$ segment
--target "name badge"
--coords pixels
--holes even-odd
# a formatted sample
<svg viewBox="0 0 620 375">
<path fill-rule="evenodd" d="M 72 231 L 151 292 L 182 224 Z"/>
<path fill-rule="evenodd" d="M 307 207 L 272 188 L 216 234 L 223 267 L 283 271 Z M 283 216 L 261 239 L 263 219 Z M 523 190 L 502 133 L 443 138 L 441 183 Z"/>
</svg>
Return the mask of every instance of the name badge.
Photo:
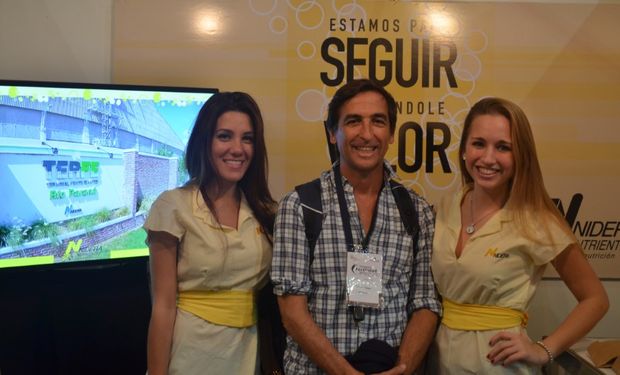
<svg viewBox="0 0 620 375">
<path fill-rule="evenodd" d="M 362 306 L 376 308 L 381 307 L 382 297 L 382 269 L 383 257 L 379 254 L 352 252 L 347 252 L 347 303 L 351 306 Z"/>
</svg>

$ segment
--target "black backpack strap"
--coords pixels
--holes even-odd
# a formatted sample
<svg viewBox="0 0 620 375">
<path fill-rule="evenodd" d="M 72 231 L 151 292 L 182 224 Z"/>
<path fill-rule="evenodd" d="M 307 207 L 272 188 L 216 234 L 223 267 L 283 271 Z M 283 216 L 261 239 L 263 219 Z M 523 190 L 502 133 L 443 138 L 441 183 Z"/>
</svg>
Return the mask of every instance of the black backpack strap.
<svg viewBox="0 0 620 375">
<path fill-rule="evenodd" d="M 321 183 L 319 178 L 314 180 L 297 186 L 295 188 L 299 196 L 303 211 L 303 217 L 306 237 L 309 245 L 310 251 L 309 258 L 311 264 L 314 257 L 314 249 L 322 227 L 323 214 L 321 198 Z"/>
<path fill-rule="evenodd" d="M 309 258 L 311 264 L 314 258 L 314 249 L 322 228 L 323 212 L 321 198 L 321 188 L 320 179 L 317 179 L 295 187 L 299 197 L 302 206 L 306 237 L 309 245 L 310 251 Z M 393 180 L 390 180 L 390 188 L 396 202 L 402 222 L 408 234 L 412 236 L 415 244 L 419 229 L 418 216 L 409 192 L 403 185 Z"/>
<path fill-rule="evenodd" d="M 400 215 L 402 221 L 408 234 L 413 237 L 415 244 L 419 229 L 418 216 L 409 192 L 403 185 L 393 180 L 390 180 L 390 187 L 397 205 Z"/>
</svg>

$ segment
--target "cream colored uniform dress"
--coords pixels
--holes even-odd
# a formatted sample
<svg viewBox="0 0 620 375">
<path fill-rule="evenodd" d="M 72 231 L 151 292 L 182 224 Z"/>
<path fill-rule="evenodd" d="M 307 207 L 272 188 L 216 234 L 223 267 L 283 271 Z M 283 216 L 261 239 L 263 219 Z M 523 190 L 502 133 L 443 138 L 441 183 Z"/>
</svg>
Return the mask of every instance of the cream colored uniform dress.
<svg viewBox="0 0 620 375">
<path fill-rule="evenodd" d="M 516 233 L 512 222 L 505 209 L 500 210 L 481 227 L 476 229 L 464 246 L 460 258 L 456 257 L 455 251 L 461 228 L 460 207 L 464 190 L 454 196 L 443 200 L 437 209 L 431 268 L 440 296 L 462 304 L 471 304 L 501 306 L 522 311 L 526 311 L 547 263 L 574 241 L 557 226 L 552 226 L 551 231 L 556 244 L 548 246 L 536 244 Z M 520 363 L 505 367 L 492 364 L 485 358 L 490 349 L 489 342 L 490 338 L 501 330 L 469 331 L 452 329 L 441 323 L 436 338 L 440 374 L 540 374 L 540 368 Z M 517 326 L 502 331 L 520 332 L 523 328 Z"/>
<path fill-rule="evenodd" d="M 178 291 L 256 290 L 265 283 L 271 260 L 272 249 L 258 222 L 254 217 L 244 197 L 241 202 L 237 229 L 218 225 L 196 187 L 185 187 L 163 192 L 154 203 L 143 227 L 148 230 L 168 232 L 179 239 L 177 270 Z M 258 344 L 256 325 L 248 328 L 235 328 L 214 324 L 178 308 L 174 328 L 169 374 L 258 374 L 257 348 Z"/>
</svg>

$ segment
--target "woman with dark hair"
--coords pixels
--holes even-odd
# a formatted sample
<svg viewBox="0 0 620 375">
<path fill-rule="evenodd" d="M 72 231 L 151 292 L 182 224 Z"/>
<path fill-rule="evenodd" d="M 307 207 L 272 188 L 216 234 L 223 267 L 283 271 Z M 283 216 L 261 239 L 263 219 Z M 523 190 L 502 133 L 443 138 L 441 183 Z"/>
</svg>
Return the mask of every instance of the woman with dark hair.
<svg viewBox="0 0 620 375">
<path fill-rule="evenodd" d="M 465 120 L 459 151 L 463 187 L 457 194 L 442 201 L 437 210 L 432 260 L 432 270 L 438 290 L 443 298 L 444 315 L 436 337 L 440 374 L 539 374 L 543 365 L 548 363 L 590 331 L 608 309 L 608 298 L 602 285 L 585 257 L 574 235 L 546 191 L 529 122 L 521 108 L 508 100 L 497 98 L 485 98 L 474 104 Z M 525 330 L 528 306 L 548 263 L 551 263 L 577 300 L 577 305 L 559 326 L 543 339 L 532 341 Z"/>
<path fill-rule="evenodd" d="M 162 193 L 154 203 L 144 225 L 150 252 L 151 280 L 153 303 L 148 339 L 148 371 L 150 375 L 161 374 L 254 374 L 258 372 L 258 341 L 256 323 L 256 293 L 267 281 L 272 252 L 271 241 L 275 203 L 270 194 L 267 183 L 267 160 L 262 116 L 256 102 L 247 94 L 239 92 L 216 93 L 207 101 L 198 114 L 187 146 L 186 165 L 191 180 L 184 186 Z"/>
</svg>

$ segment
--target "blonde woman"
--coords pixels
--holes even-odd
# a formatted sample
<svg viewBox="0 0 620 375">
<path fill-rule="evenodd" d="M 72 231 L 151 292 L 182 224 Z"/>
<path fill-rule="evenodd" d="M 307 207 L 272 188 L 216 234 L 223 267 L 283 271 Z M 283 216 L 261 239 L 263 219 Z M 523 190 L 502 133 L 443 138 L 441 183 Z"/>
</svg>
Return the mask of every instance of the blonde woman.
<svg viewBox="0 0 620 375">
<path fill-rule="evenodd" d="M 438 205 L 432 259 L 432 269 L 437 287 L 443 298 L 444 316 L 436 337 L 440 374 L 534 374 L 540 372 L 541 366 L 549 362 L 591 330 L 608 309 L 608 298 L 602 285 L 584 256 L 574 235 L 546 192 L 528 119 L 516 104 L 500 98 L 484 98 L 474 105 L 465 120 L 459 151 L 463 183 L 462 191 Z M 548 262 L 553 266 L 577 300 L 577 304 L 563 322 L 544 339 L 530 339 L 526 334 L 527 308 Z"/>
</svg>

